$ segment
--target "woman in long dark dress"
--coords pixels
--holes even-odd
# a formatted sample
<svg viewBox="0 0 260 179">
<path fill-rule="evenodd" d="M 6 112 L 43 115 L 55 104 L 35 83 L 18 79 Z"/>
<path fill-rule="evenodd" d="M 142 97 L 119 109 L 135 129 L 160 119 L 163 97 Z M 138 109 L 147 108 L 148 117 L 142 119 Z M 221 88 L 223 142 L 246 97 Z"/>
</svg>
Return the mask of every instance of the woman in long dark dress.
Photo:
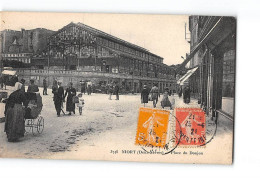
<svg viewBox="0 0 260 179">
<path fill-rule="evenodd" d="M 170 107 L 170 109 L 172 109 L 172 105 L 169 99 L 169 89 L 167 88 L 165 88 L 165 92 L 163 94 L 163 98 L 161 102 L 161 104 L 162 108 L 166 107 Z"/>
<path fill-rule="evenodd" d="M 75 115 L 75 103 L 73 103 L 73 96 L 76 96 L 76 90 L 73 86 L 73 85 L 72 81 L 69 85 L 69 86 L 66 90 L 66 92 L 64 97 L 65 99 L 67 95 L 66 107 L 66 111 L 70 112 L 69 113 L 70 116 L 72 111 Z"/>
<path fill-rule="evenodd" d="M 26 98 L 24 92 L 20 89 L 22 88 L 22 84 L 18 82 L 16 82 L 15 87 L 15 91 L 12 93 L 10 95 L 7 101 L 5 108 L 5 115 L 6 119 L 5 124 L 5 130 L 9 142 L 13 142 L 17 141 L 20 137 L 24 137 L 25 129 L 25 124 L 24 120 L 25 110 L 24 110 L 22 105 L 27 105 L 26 102 L 27 104 Z"/>
<path fill-rule="evenodd" d="M 148 103 L 149 90 L 145 84 L 141 93 L 141 103 L 143 103 L 144 104 L 144 108 L 146 103 Z"/>
</svg>

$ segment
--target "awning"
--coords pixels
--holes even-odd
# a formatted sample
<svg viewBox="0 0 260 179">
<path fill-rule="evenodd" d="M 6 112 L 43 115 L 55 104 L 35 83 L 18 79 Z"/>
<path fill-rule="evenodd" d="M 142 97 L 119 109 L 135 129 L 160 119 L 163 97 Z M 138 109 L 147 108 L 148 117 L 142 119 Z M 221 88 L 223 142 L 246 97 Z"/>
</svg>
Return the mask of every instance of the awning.
<svg viewBox="0 0 260 179">
<path fill-rule="evenodd" d="M 188 70 L 188 72 L 180 78 L 177 82 L 177 84 L 182 85 L 184 85 L 184 83 L 198 68 L 199 67 L 195 67 L 195 68 Z"/>
<path fill-rule="evenodd" d="M 8 75 L 12 75 L 12 76 L 16 74 L 16 71 L 6 70 L 5 70 L 1 72 L 3 73 L 1 74 Z"/>
</svg>

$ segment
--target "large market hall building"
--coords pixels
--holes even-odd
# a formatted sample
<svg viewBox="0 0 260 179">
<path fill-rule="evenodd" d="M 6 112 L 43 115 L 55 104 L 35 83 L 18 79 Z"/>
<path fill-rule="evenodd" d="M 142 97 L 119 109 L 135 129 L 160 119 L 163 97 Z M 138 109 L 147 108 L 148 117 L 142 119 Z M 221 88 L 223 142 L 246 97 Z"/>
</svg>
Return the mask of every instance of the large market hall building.
<svg viewBox="0 0 260 179">
<path fill-rule="evenodd" d="M 163 58 L 150 52 L 146 49 L 91 27 L 80 23 L 70 23 L 48 37 L 45 49 L 40 52 L 42 53 L 34 53 L 31 59 L 30 69 L 26 68 L 20 69 L 18 70 L 19 74 L 25 78 L 35 78 L 38 84 L 42 84 L 43 78 L 48 77 L 49 87 L 55 79 L 59 79 L 65 84 L 73 82 L 75 86 L 79 88 L 81 80 L 90 80 L 96 86 L 103 86 L 115 81 L 118 82 L 122 90 L 127 92 L 129 91 L 140 92 L 144 84 L 145 84 L 151 87 L 155 82 L 157 84 L 161 92 L 167 87 L 173 90 L 176 84 L 175 77 L 175 69 L 163 63 Z M 10 52 L 5 52 L 4 55 L 8 54 Z"/>
</svg>

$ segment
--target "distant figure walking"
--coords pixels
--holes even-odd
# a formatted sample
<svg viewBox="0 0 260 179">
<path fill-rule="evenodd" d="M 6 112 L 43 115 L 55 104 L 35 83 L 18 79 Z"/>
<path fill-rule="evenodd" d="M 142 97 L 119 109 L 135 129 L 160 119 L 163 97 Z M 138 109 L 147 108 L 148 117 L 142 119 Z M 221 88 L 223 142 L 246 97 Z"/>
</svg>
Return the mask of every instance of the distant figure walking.
<svg viewBox="0 0 260 179">
<path fill-rule="evenodd" d="M 182 87 L 180 85 L 178 88 L 178 93 L 179 99 L 182 95 Z"/>
<path fill-rule="evenodd" d="M 58 82 L 58 85 L 57 82 L 58 81 L 54 82 L 54 84 L 52 88 L 52 93 L 54 94 L 54 98 L 53 99 L 55 107 L 57 114 L 58 118 L 60 115 L 61 109 L 64 97 L 64 90 L 62 86 L 61 87 L 61 82 Z"/>
<path fill-rule="evenodd" d="M 21 90 L 23 92 L 25 92 L 25 81 L 26 80 L 22 79 L 20 80 L 22 85 Z"/>
<path fill-rule="evenodd" d="M 141 103 L 143 103 L 144 104 L 144 108 L 146 103 L 148 103 L 149 94 L 149 90 L 145 84 L 143 87 L 143 90 L 141 92 Z"/>
<path fill-rule="evenodd" d="M 112 97 L 111 99 L 113 92 L 113 84 L 112 83 L 108 85 L 108 88 L 109 100 L 112 100 Z"/>
<path fill-rule="evenodd" d="M 0 88 L 3 89 L 4 84 L 4 80 L 3 76 L 0 76 Z"/>
<path fill-rule="evenodd" d="M 87 91 L 88 95 L 91 95 L 92 91 L 92 83 L 93 82 L 89 81 L 87 83 Z"/>
<path fill-rule="evenodd" d="M 38 86 L 34 84 L 34 80 L 32 78 L 30 81 L 30 86 L 29 84 L 27 92 L 36 93 L 34 92 L 39 92 L 39 90 Z"/>
<path fill-rule="evenodd" d="M 155 83 L 151 90 L 151 92 L 150 90 L 151 96 L 153 103 L 154 109 L 156 107 L 158 100 L 158 99 L 160 96 L 159 90 L 156 84 Z"/>
<path fill-rule="evenodd" d="M 47 87 L 48 87 L 46 78 L 44 78 L 43 81 L 43 95 L 48 95 L 47 92 Z"/>
<path fill-rule="evenodd" d="M 184 89 L 183 96 L 184 103 L 188 104 L 189 102 L 190 104 L 190 89 L 187 85 Z"/>
<path fill-rule="evenodd" d="M 119 87 L 118 82 L 115 82 L 114 91 L 115 96 L 116 94 L 116 100 L 119 100 Z"/>
<path fill-rule="evenodd" d="M 72 111 L 75 115 L 75 103 L 73 103 L 73 96 L 76 96 L 76 90 L 73 86 L 73 83 L 71 82 L 70 81 L 69 86 L 66 90 L 66 92 L 64 97 L 65 99 L 67 95 L 66 107 L 66 111 L 70 112 L 69 113 L 70 116 Z"/>
<path fill-rule="evenodd" d="M 86 85 L 85 81 L 81 80 L 83 81 L 80 81 L 81 87 L 81 93 L 84 94 L 85 94 L 86 86 Z"/>
</svg>

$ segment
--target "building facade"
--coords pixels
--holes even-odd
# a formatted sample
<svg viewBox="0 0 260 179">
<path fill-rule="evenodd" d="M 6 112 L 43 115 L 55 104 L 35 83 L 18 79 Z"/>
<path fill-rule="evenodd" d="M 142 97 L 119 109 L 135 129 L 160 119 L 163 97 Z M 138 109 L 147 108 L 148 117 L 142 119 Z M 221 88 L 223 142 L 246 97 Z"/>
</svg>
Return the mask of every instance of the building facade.
<svg viewBox="0 0 260 179">
<path fill-rule="evenodd" d="M 171 89 L 175 88 L 175 69 L 163 63 L 163 58 L 150 52 L 146 49 L 118 38 L 106 33 L 81 23 L 70 23 L 56 32 L 51 34 L 48 38 L 47 43 L 43 44 L 46 48 L 41 51 L 33 53 L 30 60 L 30 69 L 20 69 L 18 70 L 21 76 L 25 78 L 29 76 L 35 78 L 39 82 L 41 82 L 43 78 L 47 77 L 50 85 L 54 79 L 62 80 L 65 85 L 69 82 L 73 82 L 75 86 L 79 88 L 81 80 L 90 81 L 98 88 L 105 86 L 112 82 L 117 81 L 121 87 L 121 91 L 130 92 L 128 91 L 140 92 L 144 84 L 145 84 L 151 87 L 154 83 L 158 84 L 161 93 L 166 87 Z"/>
<path fill-rule="evenodd" d="M 184 67 L 190 61 L 190 69 L 195 69 L 193 74 L 189 78 L 189 86 L 192 92 L 192 96 L 196 98 L 202 107 L 206 109 L 207 113 L 214 117 L 221 115 L 229 119 L 233 120 L 234 112 L 235 79 L 236 49 L 236 19 L 232 17 L 201 16 L 189 16 L 189 29 L 191 33 L 191 38 L 190 55 L 181 66 Z"/>
<path fill-rule="evenodd" d="M 31 66 L 31 61 L 34 54 L 40 54 L 46 49 L 47 45 L 47 39 L 53 32 L 53 31 L 41 28 L 37 28 L 37 29 L 28 30 L 22 29 L 19 31 L 9 30 L 5 30 L 1 31 L 1 65 L 6 66 L 17 68 L 30 68 Z"/>
</svg>

